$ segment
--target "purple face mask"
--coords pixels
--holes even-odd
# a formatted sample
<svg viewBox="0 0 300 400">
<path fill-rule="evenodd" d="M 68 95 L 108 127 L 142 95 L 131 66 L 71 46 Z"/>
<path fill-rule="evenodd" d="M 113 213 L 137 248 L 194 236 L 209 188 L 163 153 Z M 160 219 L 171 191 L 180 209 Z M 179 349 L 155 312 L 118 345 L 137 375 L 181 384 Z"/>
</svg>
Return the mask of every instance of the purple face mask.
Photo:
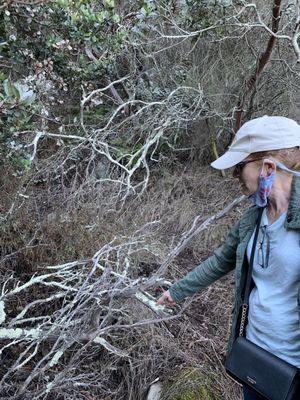
<svg viewBox="0 0 300 400">
<path fill-rule="evenodd" d="M 265 207 L 267 204 L 267 199 L 271 191 L 272 186 L 275 178 L 275 171 L 273 170 L 270 175 L 264 177 L 262 171 L 259 177 L 259 182 L 257 191 L 248 197 L 254 204 L 260 207 Z"/>
<path fill-rule="evenodd" d="M 267 199 L 271 191 L 272 186 L 275 178 L 275 170 L 273 170 L 271 174 L 268 176 L 263 176 L 262 171 L 259 177 L 259 183 L 257 191 L 253 194 L 248 197 L 254 204 L 260 207 L 263 207 L 267 205 Z M 300 177 L 300 173 L 298 171 L 294 171 L 288 168 L 283 164 L 277 160 L 273 158 L 269 157 L 276 165 L 276 167 L 282 170 L 292 174 L 298 177 Z"/>
</svg>

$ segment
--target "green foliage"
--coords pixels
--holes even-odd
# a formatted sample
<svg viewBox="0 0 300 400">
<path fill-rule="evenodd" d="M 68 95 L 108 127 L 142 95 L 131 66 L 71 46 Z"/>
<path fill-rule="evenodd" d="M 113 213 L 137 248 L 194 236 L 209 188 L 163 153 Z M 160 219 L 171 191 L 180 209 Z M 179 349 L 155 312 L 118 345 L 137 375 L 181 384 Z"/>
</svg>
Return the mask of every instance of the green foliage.
<svg viewBox="0 0 300 400">
<path fill-rule="evenodd" d="M 32 136 L 27 137 L 20 132 L 34 131 L 35 126 L 39 126 L 42 116 L 41 109 L 46 110 L 51 119 L 51 112 L 59 112 L 58 120 L 68 123 L 71 119 L 67 109 L 72 108 L 82 94 L 83 88 L 96 87 L 106 82 L 102 77 L 109 77 L 111 81 L 118 78 L 118 56 L 122 57 L 127 49 L 129 35 L 135 36 L 137 32 L 152 31 L 151 19 L 155 16 L 156 2 L 150 0 L 128 3 L 126 13 L 119 14 L 120 10 L 113 0 L 96 1 L 92 0 L 55 0 L 44 3 L 17 7 L 8 7 L 0 10 L 0 17 L 3 22 L 0 28 L 1 41 L 0 46 L 0 56 L 10 67 L 0 74 L 2 85 L 0 92 L 1 115 L 2 119 L 0 123 L 2 127 L 0 153 L 18 169 L 27 169 L 30 149 L 27 144 Z M 85 110 L 85 123 L 94 125 L 104 120 L 111 111 L 111 104 L 102 104 Z M 111 144 L 113 154 L 119 159 L 128 160 L 141 146 L 120 142 Z M 77 106 L 77 113 L 72 113 L 72 121 L 78 121 L 79 111 Z M 132 16 L 127 22 L 126 15 L 131 12 Z M 65 104 L 66 93 L 70 104 Z M 159 87 L 153 94 L 158 93 Z"/>
<path fill-rule="evenodd" d="M 28 86 L 28 85 L 20 83 L 21 82 L 14 82 L 14 83 L 9 79 L 5 79 L 3 82 L 3 87 L 6 97 L 0 94 L 1 98 L 5 100 L 12 103 L 16 102 L 20 105 L 30 105 L 34 101 L 36 96 L 34 92 Z"/>
<path fill-rule="evenodd" d="M 0 46 L 0 54 L 14 62 L 19 67 L 27 67 L 29 72 L 35 62 L 49 58 L 54 62 L 54 70 L 68 82 L 80 84 L 83 73 L 85 79 L 93 79 L 96 72 L 103 73 L 114 63 L 115 55 L 122 51 L 127 32 L 126 26 L 120 25 L 121 18 L 116 11 L 113 0 L 106 0 L 102 3 L 91 0 L 75 0 L 71 2 L 67 0 L 58 0 L 35 6 L 28 6 L 19 11 L 18 8 L 7 11 L 0 11 L 0 17 L 3 17 L 2 41 L 8 45 Z M 90 64 L 94 64 L 91 69 Z"/>
<path fill-rule="evenodd" d="M 37 106 L 33 104 L 35 102 L 36 96 L 32 89 L 30 89 L 28 85 L 19 81 L 14 82 L 2 74 L 2 89 L 0 92 L 1 106 L 0 110 L 1 116 L 0 125 L 1 129 L 0 144 L 0 153 L 2 160 L 6 159 L 15 169 L 17 173 L 22 173 L 30 168 L 30 155 L 28 152 L 27 144 L 20 135 L 21 130 L 27 130 L 34 127 L 34 125 L 31 121 L 31 111 Z"/>
<path fill-rule="evenodd" d="M 21 139 L 20 132 L 33 130 L 35 126 L 39 126 L 43 117 L 41 110 L 47 112 L 47 119 L 57 125 L 57 121 L 66 125 L 72 121 L 75 126 L 80 120 L 78 106 L 83 95 L 125 76 L 130 76 L 126 82 L 116 86 L 117 96 L 108 90 L 99 98 L 87 103 L 83 118 L 89 129 L 94 129 L 97 125 L 104 126 L 112 113 L 123 100 L 139 99 L 148 102 L 166 99 L 173 89 L 185 83 L 190 60 L 186 55 L 180 55 L 182 62 L 175 59 L 171 45 L 170 54 L 162 48 L 169 47 L 168 41 L 160 40 L 158 32 L 176 34 L 176 30 L 169 21 L 175 21 L 178 28 L 194 30 L 210 26 L 213 19 L 223 17 L 223 9 L 220 5 L 211 13 L 206 1 L 181 0 L 175 5 L 153 0 L 143 0 L 117 3 L 113 0 L 52 0 L 38 4 L 12 7 L 8 5 L 0 10 L 0 17 L 3 22 L 0 28 L 0 58 L 9 65 L 0 76 L 3 85 L 0 95 L 3 119 L 2 150 L 6 148 L 7 157 L 12 157 L 17 149 L 10 146 L 11 141 L 17 143 L 19 156 L 28 159 L 28 140 Z M 135 121 L 131 120 L 134 125 L 132 137 L 126 140 L 120 132 L 110 132 L 106 138 L 113 155 L 119 160 L 126 163 L 134 153 L 140 149 L 146 138 L 149 130 L 137 128 L 144 123 L 143 117 L 151 121 L 149 129 L 155 129 L 154 125 L 155 119 L 150 114 L 144 117 L 145 111 Z M 187 112 L 187 121 L 190 117 L 192 97 L 189 93 L 184 101 L 182 92 L 169 105 L 167 113 Z M 154 149 L 156 155 L 161 151 L 163 142 L 178 146 L 183 133 L 179 123 Z M 219 40 L 225 32 L 221 26 L 215 33 L 208 31 L 207 35 L 214 35 Z M 117 124 L 128 116 L 127 110 L 112 121 Z M 128 112 L 134 114 L 138 105 L 128 106 Z M 192 35 L 190 40 L 192 45 L 200 38 Z M 157 60 L 148 56 L 157 51 L 158 56 Z M 72 107 L 77 109 L 70 115 L 69 111 Z M 130 131 L 132 127 L 129 122 L 127 129 Z"/>
<path fill-rule="evenodd" d="M 25 170 L 25 171 L 29 169 L 31 164 L 30 159 L 22 157 L 23 156 L 12 156 L 11 159 L 12 164 L 18 168 L 18 169 Z"/>
</svg>

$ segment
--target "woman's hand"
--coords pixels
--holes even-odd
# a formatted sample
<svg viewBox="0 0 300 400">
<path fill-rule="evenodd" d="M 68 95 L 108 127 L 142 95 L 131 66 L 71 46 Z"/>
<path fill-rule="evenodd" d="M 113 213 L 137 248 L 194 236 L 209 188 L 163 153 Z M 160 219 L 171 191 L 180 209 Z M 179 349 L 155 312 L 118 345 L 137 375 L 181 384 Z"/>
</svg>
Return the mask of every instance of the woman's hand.
<svg viewBox="0 0 300 400">
<path fill-rule="evenodd" d="M 157 305 L 171 305 L 171 306 L 175 305 L 175 303 L 170 294 L 169 290 L 165 291 L 164 291 L 160 298 L 158 300 L 156 304 Z"/>
</svg>

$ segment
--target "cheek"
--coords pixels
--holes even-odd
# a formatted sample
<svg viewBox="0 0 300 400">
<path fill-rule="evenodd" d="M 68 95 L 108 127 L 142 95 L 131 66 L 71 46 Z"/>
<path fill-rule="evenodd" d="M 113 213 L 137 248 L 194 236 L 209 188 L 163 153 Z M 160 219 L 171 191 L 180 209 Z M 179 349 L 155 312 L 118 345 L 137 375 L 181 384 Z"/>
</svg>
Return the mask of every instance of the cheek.
<svg viewBox="0 0 300 400">
<path fill-rule="evenodd" d="M 243 170 L 240 177 L 241 181 L 246 184 L 250 181 L 248 180 L 251 180 L 251 176 L 248 172 L 247 170 L 243 169 Z"/>
<path fill-rule="evenodd" d="M 256 188 L 258 184 L 258 177 L 252 171 L 246 170 L 242 172 L 241 179 L 244 184 L 248 187 L 253 189 L 257 189 Z"/>
</svg>

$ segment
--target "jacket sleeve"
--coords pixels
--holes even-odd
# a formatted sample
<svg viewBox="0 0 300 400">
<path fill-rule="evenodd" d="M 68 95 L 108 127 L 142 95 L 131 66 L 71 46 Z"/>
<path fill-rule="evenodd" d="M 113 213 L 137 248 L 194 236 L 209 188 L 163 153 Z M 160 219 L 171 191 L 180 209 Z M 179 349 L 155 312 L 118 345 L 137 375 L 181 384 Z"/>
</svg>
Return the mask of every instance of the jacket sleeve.
<svg viewBox="0 0 300 400">
<path fill-rule="evenodd" d="M 236 251 L 239 241 L 239 221 L 230 231 L 226 240 L 225 244 L 214 251 L 213 255 L 206 259 L 206 260 L 196 267 L 184 277 L 171 286 L 169 290 L 172 298 L 176 302 L 180 302 L 186 297 L 192 296 L 197 291 L 208 286 L 235 268 L 236 258 Z"/>
</svg>

